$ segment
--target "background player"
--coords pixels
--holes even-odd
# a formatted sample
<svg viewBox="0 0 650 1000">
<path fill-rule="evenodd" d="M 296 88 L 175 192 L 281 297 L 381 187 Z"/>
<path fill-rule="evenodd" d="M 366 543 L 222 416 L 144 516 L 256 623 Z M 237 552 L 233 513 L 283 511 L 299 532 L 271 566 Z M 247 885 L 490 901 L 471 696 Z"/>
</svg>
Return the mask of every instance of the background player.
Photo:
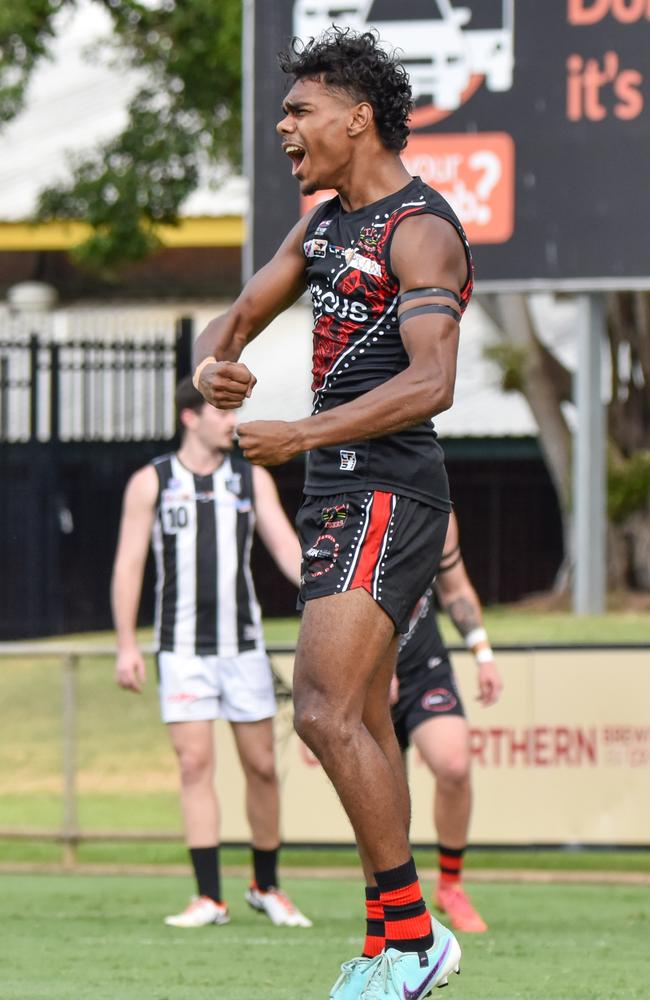
<svg viewBox="0 0 650 1000">
<path fill-rule="evenodd" d="M 219 859 L 219 808 L 214 783 L 214 718 L 229 719 L 246 781 L 246 805 L 251 830 L 254 880 L 245 896 L 252 907 L 267 914 L 276 925 L 311 926 L 310 922 L 278 888 L 279 792 L 274 760 L 272 720 L 276 708 L 270 664 L 264 649 L 260 612 L 253 586 L 249 564 L 254 525 L 282 572 L 298 586 L 299 543 L 282 508 L 270 473 L 232 453 L 235 416 L 209 406 L 187 377 L 177 386 L 176 405 L 183 436 L 179 452 L 159 457 L 133 475 L 126 488 L 112 584 L 112 604 L 118 644 L 116 676 L 119 686 L 139 693 L 145 680 L 145 664 L 137 644 L 135 628 L 148 547 L 152 539 L 157 568 L 156 640 L 161 708 L 179 764 L 185 834 L 199 893 L 183 913 L 166 918 L 168 924 L 185 927 L 227 923 L 230 918 L 221 894 Z"/>
<path fill-rule="evenodd" d="M 466 849 L 471 809 L 469 729 L 447 650 L 439 631 L 434 604 L 434 588 L 444 609 L 475 656 L 478 668 L 479 701 L 485 706 L 495 704 L 501 692 L 502 685 L 482 619 L 480 602 L 467 574 L 460 548 L 456 516 L 452 512 L 439 570 L 434 585 L 427 590 L 415 608 L 408 633 L 401 640 L 394 684 L 391 693 L 393 719 L 399 743 L 404 751 L 411 742 L 436 778 L 433 815 L 439 841 L 439 879 L 434 898 L 438 908 L 447 913 L 454 928 L 465 932 L 481 932 L 487 929 L 485 922 L 472 905 L 461 884 L 464 853 Z"/>
<path fill-rule="evenodd" d="M 443 197 L 406 171 L 399 155 L 407 141 L 411 94 L 406 72 L 372 35 L 335 30 L 303 47 L 295 44 L 280 63 L 293 80 L 277 128 L 303 195 L 332 187 L 339 193 L 295 225 L 271 261 L 251 279 L 230 310 L 208 325 L 196 343 L 194 380 L 207 400 L 222 408 L 237 408 L 253 390 L 256 378 L 238 359 L 245 345 L 309 287 L 314 308 L 313 415 L 297 422 L 255 421 L 239 425 L 240 444 L 249 460 L 264 465 L 280 463 L 308 450 L 305 497 L 297 519 L 303 547 L 301 600 L 305 603 L 294 670 L 295 727 L 330 776 L 353 827 L 369 888 L 384 913 L 385 950 L 371 963 L 361 957 L 346 964 L 331 996 L 418 1000 L 457 969 L 461 950 L 451 932 L 432 920 L 423 900 L 408 841 L 409 797 L 401 757 L 391 721 L 388 696 L 397 650 L 397 633 L 406 631 L 413 607 L 437 571 L 450 511 L 446 474 L 430 417 L 452 405 L 460 319 L 472 289 L 471 255 L 460 223 Z"/>
</svg>

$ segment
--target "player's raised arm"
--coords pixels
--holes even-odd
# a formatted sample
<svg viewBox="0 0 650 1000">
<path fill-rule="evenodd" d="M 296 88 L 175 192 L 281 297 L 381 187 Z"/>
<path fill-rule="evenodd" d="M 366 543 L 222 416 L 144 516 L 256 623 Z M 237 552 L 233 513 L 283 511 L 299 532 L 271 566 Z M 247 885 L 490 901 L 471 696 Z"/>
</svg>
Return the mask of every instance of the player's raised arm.
<svg viewBox="0 0 650 1000">
<path fill-rule="evenodd" d="M 233 409 L 240 406 L 245 398 L 250 395 L 256 380 L 246 365 L 237 362 L 245 346 L 281 312 L 293 303 L 305 289 L 305 270 L 302 246 L 308 216 L 294 226 L 270 261 L 247 282 L 241 293 L 227 312 L 211 321 L 197 338 L 194 349 L 194 384 L 208 402 L 221 409 Z"/>
</svg>

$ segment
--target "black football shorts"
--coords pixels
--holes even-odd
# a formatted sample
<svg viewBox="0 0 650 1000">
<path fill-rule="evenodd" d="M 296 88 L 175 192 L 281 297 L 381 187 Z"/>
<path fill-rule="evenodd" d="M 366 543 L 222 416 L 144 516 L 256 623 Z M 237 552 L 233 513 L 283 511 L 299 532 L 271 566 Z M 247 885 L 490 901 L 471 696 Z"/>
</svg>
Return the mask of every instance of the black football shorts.
<svg viewBox="0 0 650 1000">
<path fill-rule="evenodd" d="M 449 514 L 413 499 L 388 492 L 376 490 L 325 496 L 305 496 L 297 515 L 296 524 L 302 547 L 301 584 L 297 608 L 301 611 L 308 600 L 361 588 L 365 589 L 391 618 L 400 634 L 408 631 L 410 615 L 417 601 L 436 574 L 447 530 Z"/>
<path fill-rule="evenodd" d="M 435 657 L 425 661 L 400 684 L 398 701 L 392 708 L 392 718 L 399 745 L 404 750 L 409 746 L 410 735 L 418 725 L 433 718 L 439 718 L 451 715 L 465 717 L 464 707 L 456 683 L 454 673 L 448 658 Z"/>
</svg>

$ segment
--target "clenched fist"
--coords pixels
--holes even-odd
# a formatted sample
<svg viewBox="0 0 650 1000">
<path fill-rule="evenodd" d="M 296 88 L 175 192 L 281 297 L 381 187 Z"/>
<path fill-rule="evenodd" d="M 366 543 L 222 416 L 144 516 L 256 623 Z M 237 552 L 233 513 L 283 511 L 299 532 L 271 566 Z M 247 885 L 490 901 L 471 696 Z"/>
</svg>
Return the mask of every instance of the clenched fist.
<svg viewBox="0 0 650 1000">
<path fill-rule="evenodd" d="M 253 388 L 256 383 L 256 378 L 244 363 L 225 361 L 218 361 L 211 364 L 207 364 L 201 369 L 198 385 L 199 390 L 206 400 L 218 409 L 227 410 L 239 408 L 245 399 L 251 395 Z"/>
</svg>

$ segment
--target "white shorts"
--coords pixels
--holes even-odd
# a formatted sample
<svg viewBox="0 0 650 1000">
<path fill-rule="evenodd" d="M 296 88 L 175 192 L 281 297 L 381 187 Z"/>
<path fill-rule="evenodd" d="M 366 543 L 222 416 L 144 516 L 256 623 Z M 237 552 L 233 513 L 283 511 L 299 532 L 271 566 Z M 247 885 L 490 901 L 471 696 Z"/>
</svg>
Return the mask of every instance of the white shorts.
<svg viewBox="0 0 650 1000">
<path fill-rule="evenodd" d="M 159 689 L 162 719 L 164 723 L 207 720 L 222 718 L 232 722 L 253 722 L 272 717 L 277 712 L 270 661 L 264 652 L 251 650 L 232 657 L 185 655 L 166 651 L 158 653 Z"/>
</svg>

